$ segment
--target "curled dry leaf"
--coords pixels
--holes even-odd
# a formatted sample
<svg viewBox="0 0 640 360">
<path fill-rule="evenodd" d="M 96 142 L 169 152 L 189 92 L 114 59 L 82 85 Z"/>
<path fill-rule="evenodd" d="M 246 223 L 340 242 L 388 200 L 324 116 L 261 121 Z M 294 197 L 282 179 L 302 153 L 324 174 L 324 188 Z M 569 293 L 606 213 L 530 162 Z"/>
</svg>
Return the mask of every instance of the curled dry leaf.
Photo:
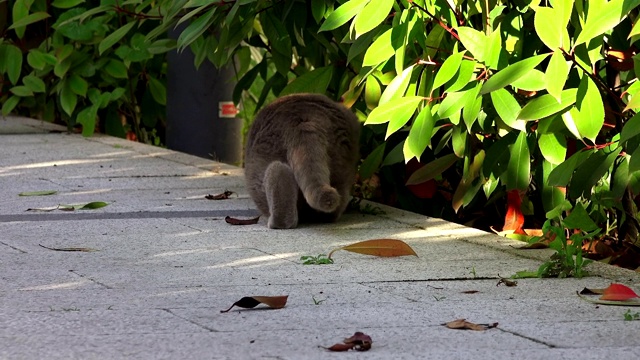
<svg viewBox="0 0 640 360">
<path fill-rule="evenodd" d="M 205 196 L 206 199 L 211 200 L 222 200 L 229 199 L 229 197 L 235 192 L 226 190 L 224 192 L 219 194 L 213 195 L 209 194 Z"/>
<path fill-rule="evenodd" d="M 246 219 L 239 219 L 228 216 L 225 217 L 225 222 L 232 225 L 250 225 L 257 224 L 259 220 L 260 216 L 254 218 Z"/>
<path fill-rule="evenodd" d="M 98 251 L 97 249 L 89 248 L 76 247 L 60 248 L 53 248 L 38 244 L 39 246 L 44 248 L 47 249 L 55 251 L 74 252 L 93 252 Z"/>
<path fill-rule="evenodd" d="M 584 295 L 601 295 L 603 294 L 605 289 L 603 288 L 589 288 L 585 287 L 584 289 L 579 292 L 579 294 Z"/>
<path fill-rule="evenodd" d="M 497 322 L 490 324 L 477 324 L 466 321 L 466 319 L 459 319 L 453 321 L 442 324 L 448 328 L 453 329 L 459 329 L 479 331 L 482 331 L 499 326 Z"/>
<path fill-rule="evenodd" d="M 284 296 L 258 296 L 244 297 L 237 301 L 226 310 L 222 310 L 219 312 L 224 313 L 228 312 L 235 306 L 245 308 L 253 308 L 260 304 L 268 305 L 267 306 L 274 309 L 278 309 L 283 308 L 286 304 L 288 297 L 288 295 Z"/>
<path fill-rule="evenodd" d="M 385 257 L 410 256 L 408 255 L 418 256 L 414 250 L 407 244 L 401 240 L 391 239 L 375 239 L 371 240 L 367 240 L 342 247 L 333 250 L 329 253 L 328 257 L 330 260 L 332 255 L 335 251 L 344 250 L 357 253 L 376 256 Z"/>
<path fill-rule="evenodd" d="M 496 286 L 500 286 L 502 284 L 506 285 L 508 287 L 513 287 L 517 286 L 517 281 L 504 278 L 499 278 L 501 279 L 497 282 Z"/>
<path fill-rule="evenodd" d="M 44 196 L 56 194 L 58 192 L 55 190 L 45 190 L 41 191 L 23 192 L 22 192 L 17 195 L 21 196 Z"/>
<path fill-rule="evenodd" d="M 480 292 L 477 290 L 466 290 L 468 291 L 463 291 L 460 293 L 467 294 L 475 294 Z"/>
<path fill-rule="evenodd" d="M 350 350 L 363 351 L 367 351 L 371 349 L 372 344 L 372 340 L 370 336 L 361 332 L 355 332 L 354 335 L 350 337 L 343 340 L 343 343 L 336 343 L 330 347 L 326 348 L 327 350 L 341 352 Z"/>
</svg>

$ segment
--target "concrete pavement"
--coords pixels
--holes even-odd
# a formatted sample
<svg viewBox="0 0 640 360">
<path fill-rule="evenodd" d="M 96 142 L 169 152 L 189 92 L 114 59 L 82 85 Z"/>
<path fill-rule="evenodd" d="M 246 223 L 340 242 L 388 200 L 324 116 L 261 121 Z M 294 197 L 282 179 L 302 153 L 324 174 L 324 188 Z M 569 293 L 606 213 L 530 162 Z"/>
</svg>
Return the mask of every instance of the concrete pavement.
<svg viewBox="0 0 640 360">
<path fill-rule="evenodd" d="M 580 279 L 520 279 L 516 287 L 496 286 L 500 276 L 507 277 L 521 270 L 535 270 L 550 250 L 515 250 L 521 243 L 454 224 L 378 205 L 386 213 L 378 216 L 349 212 L 337 224 L 309 225 L 292 230 L 269 230 L 263 225 L 233 226 L 225 223 L 224 216 L 249 217 L 257 213 L 244 188 L 241 169 L 168 150 L 100 135 L 89 138 L 67 133 L 61 128 L 29 119 L 0 117 L 0 359 L 504 359 L 631 359 L 640 357 L 640 321 L 623 321 L 628 308 L 635 314 L 640 308 L 594 305 L 579 299 L 574 293 L 584 287 L 606 287 L 614 280 L 640 290 L 638 273 L 599 264 L 590 264 L 591 277 Z M 378 258 L 341 251 L 334 254 L 334 265 L 301 265 L 300 256 L 322 254 L 342 245 L 374 238 L 402 239 L 413 247 L 420 257 Z M 285 309 L 235 309 L 227 313 L 219 313 L 244 296 L 290 296 Z M 373 338 L 373 348 L 367 352 L 332 353 L 318 346 L 330 346 L 360 330 Z M 440 324 L 460 318 L 477 323 L 499 323 L 498 327 L 484 331 L 449 330 Z M 104 201 L 110 205 L 96 210 L 33 212 L 26 209 Z M 229 200 L 205 200 L 204 195 L 235 191 Z M 55 195 L 21 197 L 19 192 L 57 190 Z M 57 251 L 45 248 L 86 248 L 98 251 L 84 252 Z"/>
</svg>

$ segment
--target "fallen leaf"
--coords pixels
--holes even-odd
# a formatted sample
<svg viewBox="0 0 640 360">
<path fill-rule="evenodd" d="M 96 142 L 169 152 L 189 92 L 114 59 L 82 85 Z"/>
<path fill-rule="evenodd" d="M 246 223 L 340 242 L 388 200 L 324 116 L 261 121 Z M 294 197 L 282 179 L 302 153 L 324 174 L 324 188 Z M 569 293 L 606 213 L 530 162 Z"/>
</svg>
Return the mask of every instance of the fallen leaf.
<svg viewBox="0 0 640 360">
<path fill-rule="evenodd" d="M 225 217 L 225 222 L 226 222 L 232 225 L 250 225 L 257 224 L 259 220 L 260 216 L 254 218 L 246 219 L 239 219 L 228 216 Z"/>
<path fill-rule="evenodd" d="M 325 349 L 332 351 L 341 352 L 347 351 L 352 349 L 358 351 L 367 351 L 371 348 L 372 344 L 372 340 L 370 336 L 361 332 L 357 332 L 352 336 L 343 340 L 343 343 L 337 343 Z"/>
<path fill-rule="evenodd" d="M 409 256 L 409 255 L 418 256 L 410 246 L 401 240 L 389 239 L 375 239 L 371 240 L 367 240 L 342 247 L 333 250 L 329 253 L 328 257 L 330 260 L 332 255 L 335 251 L 344 250 L 357 253 L 376 256 L 386 257 Z"/>
<path fill-rule="evenodd" d="M 229 199 L 230 195 L 234 194 L 234 192 L 232 191 L 225 190 L 224 192 L 216 195 L 213 195 L 209 194 L 205 196 L 206 199 L 211 200 L 222 200 Z"/>
<path fill-rule="evenodd" d="M 108 203 L 100 201 L 95 201 L 97 202 L 91 202 L 83 205 L 79 207 L 77 207 L 77 209 L 82 210 L 91 210 L 98 209 L 104 207 L 108 205 Z M 76 207 L 75 204 L 74 207 Z"/>
<path fill-rule="evenodd" d="M 93 252 L 98 251 L 97 249 L 89 248 L 76 247 L 60 248 L 53 248 L 38 244 L 39 246 L 44 248 L 47 249 L 55 251 L 72 252 Z"/>
<path fill-rule="evenodd" d="M 219 311 L 222 313 L 225 313 L 230 311 L 234 306 L 245 308 L 253 308 L 260 304 L 268 305 L 267 306 L 274 309 L 278 309 L 283 308 L 286 304 L 288 298 L 288 294 L 287 296 L 258 296 L 244 297 L 239 300 L 232 305 L 228 309 Z"/>
<path fill-rule="evenodd" d="M 517 286 L 517 281 L 511 280 L 504 278 L 500 278 L 500 279 L 496 285 L 497 286 L 501 285 L 502 284 L 506 285 L 508 287 L 513 287 Z"/>
<path fill-rule="evenodd" d="M 639 297 L 632 289 L 622 284 L 613 283 L 604 290 L 603 294 L 600 298 L 600 300 L 617 301 L 625 301 L 630 299 Z"/>
<path fill-rule="evenodd" d="M 522 196 L 524 195 L 518 190 L 512 190 L 507 192 L 507 212 L 505 216 L 505 220 L 503 228 L 503 232 L 504 231 L 512 230 L 517 234 L 524 234 L 523 228 L 524 222 L 524 216 L 521 210 Z"/>
<path fill-rule="evenodd" d="M 57 193 L 57 191 L 53 190 L 45 190 L 43 191 L 38 191 L 26 192 L 22 192 L 17 195 L 21 196 L 43 196 L 52 195 Z"/>
<path fill-rule="evenodd" d="M 108 205 L 108 203 L 99 201 L 97 202 L 92 202 L 84 204 L 60 204 L 54 207 L 36 208 L 30 208 L 25 211 L 49 212 L 56 210 L 64 211 L 87 210 L 91 210 L 98 209 L 104 207 Z"/>
<path fill-rule="evenodd" d="M 603 288 L 585 288 L 587 287 L 583 288 L 579 293 L 579 294 L 584 295 L 601 295 L 603 294 L 605 289 Z"/>
<path fill-rule="evenodd" d="M 483 331 L 488 329 L 497 327 L 499 323 L 485 324 L 477 324 L 466 321 L 466 319 L 460 319 L 442 324 L 448 328 L 453 329 L 473 330 L 476 331 Z"/>
<path fill-rule="evenodd" d="M 545 249 L 549 247 L 549 246 L 547 243 L 543 242 L 536 242 L 520 247 L 516 248 L 522 250 L 541 249 Z"/>
<path fill-rule="evenodd" d="M 477 290 L 466 290 L 468 291 L 463 291 L 460 293 L 468 294 L 472 294 L 479 293 L 479 291 Z"/>
<path fill-rule="evenodd" d="M 580 292 L 576 291 L 577 296 L 586 301 L 591 303 L 603 305 L 626 306 L 640 306 L 640 298 L 632 298 L 628 300 L 621 301 L 617 300 L 609 300 L 593 299 L 588 297 L 590 296 L 582 295 Z"/>
</svg>

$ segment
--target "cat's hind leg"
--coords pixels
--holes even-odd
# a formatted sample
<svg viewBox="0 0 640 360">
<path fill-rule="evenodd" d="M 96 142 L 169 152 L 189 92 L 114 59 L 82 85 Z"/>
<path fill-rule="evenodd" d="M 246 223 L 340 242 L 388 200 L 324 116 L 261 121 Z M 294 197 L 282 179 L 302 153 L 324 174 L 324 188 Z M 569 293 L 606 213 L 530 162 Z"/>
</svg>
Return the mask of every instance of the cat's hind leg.
<svg viewBox="0 0 640 360">
<path fill-rule="evenodd" d="M 298 212 L 297 208 L 298 186 L 291 168 L 287 165 L 278 161 L 274 161 L 266 167 L 263 184 L 269 208 L 269 212 L 268 227 L 274 229 L 282 229 L 295 228 L 298 223 Z"/>
</svg>

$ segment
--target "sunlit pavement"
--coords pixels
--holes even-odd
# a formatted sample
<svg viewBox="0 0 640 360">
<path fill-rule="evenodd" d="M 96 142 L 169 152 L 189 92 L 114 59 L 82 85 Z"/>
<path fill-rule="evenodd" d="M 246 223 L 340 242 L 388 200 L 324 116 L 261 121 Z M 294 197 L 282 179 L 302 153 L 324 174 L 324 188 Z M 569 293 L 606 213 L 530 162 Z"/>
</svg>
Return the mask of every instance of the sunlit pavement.
<svg viewBox="0 0 640 360">
<path fill-rule="evenodd" d="M 235 226 L 226 223 L 224 217 L 249 218 L 257 214 L 244 188 L 242 169 L 185 154 L 105 136 L 86 138 L 35 120 L 0 117 L 0 359 L 325 359 L 329 358 L 404 359 L 628 359 L 640 357 L 640 321 L 624 321 L 624 312 L 637 313 L 640 308 L 590 304 L 575 294 L 584 287 L 603 288 L 616 281 L 640 290 L 637 273 L 599 264 L 587 267 L 594 276 L 581 279 L 519 279 L 515 288 L 499 284 L 500 277 L 508 277 L 521 270 L 535 270 L 550 254 L 549 250 L 516 250 L 522 243 L 447 222 L 377 205 L 385 214 L 348 213 L 336 224 L 308 225 L 292 230 L 267 230 L 264 219 L 257 225 Z M 301 265 L 300 256 L 326 254 L 333 249 L 359 241 L 385 238 L 404 240 L 419 256 L 380 258 L 343 251 L 334 252 L 332 265 Z M 370 335 L 374 346 L 367 353 L 332 353 L 323 348 L 340 342 L 358 330 Z M 244 296 L 288 296 L 286 307 L 273 310 L 263 306 L 220 313 Z M 462 318 L 474 323 L 499 325 L 486 331 L 451 330 L 441 324 Z M 103 201 L 109 205 L 93 210 L 51 210 L 59 205 L 79 205 Z M 235 192 L 227 200 L 207 200 L 204 196 L 228 191 Z M 19 196 L 20 192 L 57 191 L 49 196 Z"/>
</svg>

